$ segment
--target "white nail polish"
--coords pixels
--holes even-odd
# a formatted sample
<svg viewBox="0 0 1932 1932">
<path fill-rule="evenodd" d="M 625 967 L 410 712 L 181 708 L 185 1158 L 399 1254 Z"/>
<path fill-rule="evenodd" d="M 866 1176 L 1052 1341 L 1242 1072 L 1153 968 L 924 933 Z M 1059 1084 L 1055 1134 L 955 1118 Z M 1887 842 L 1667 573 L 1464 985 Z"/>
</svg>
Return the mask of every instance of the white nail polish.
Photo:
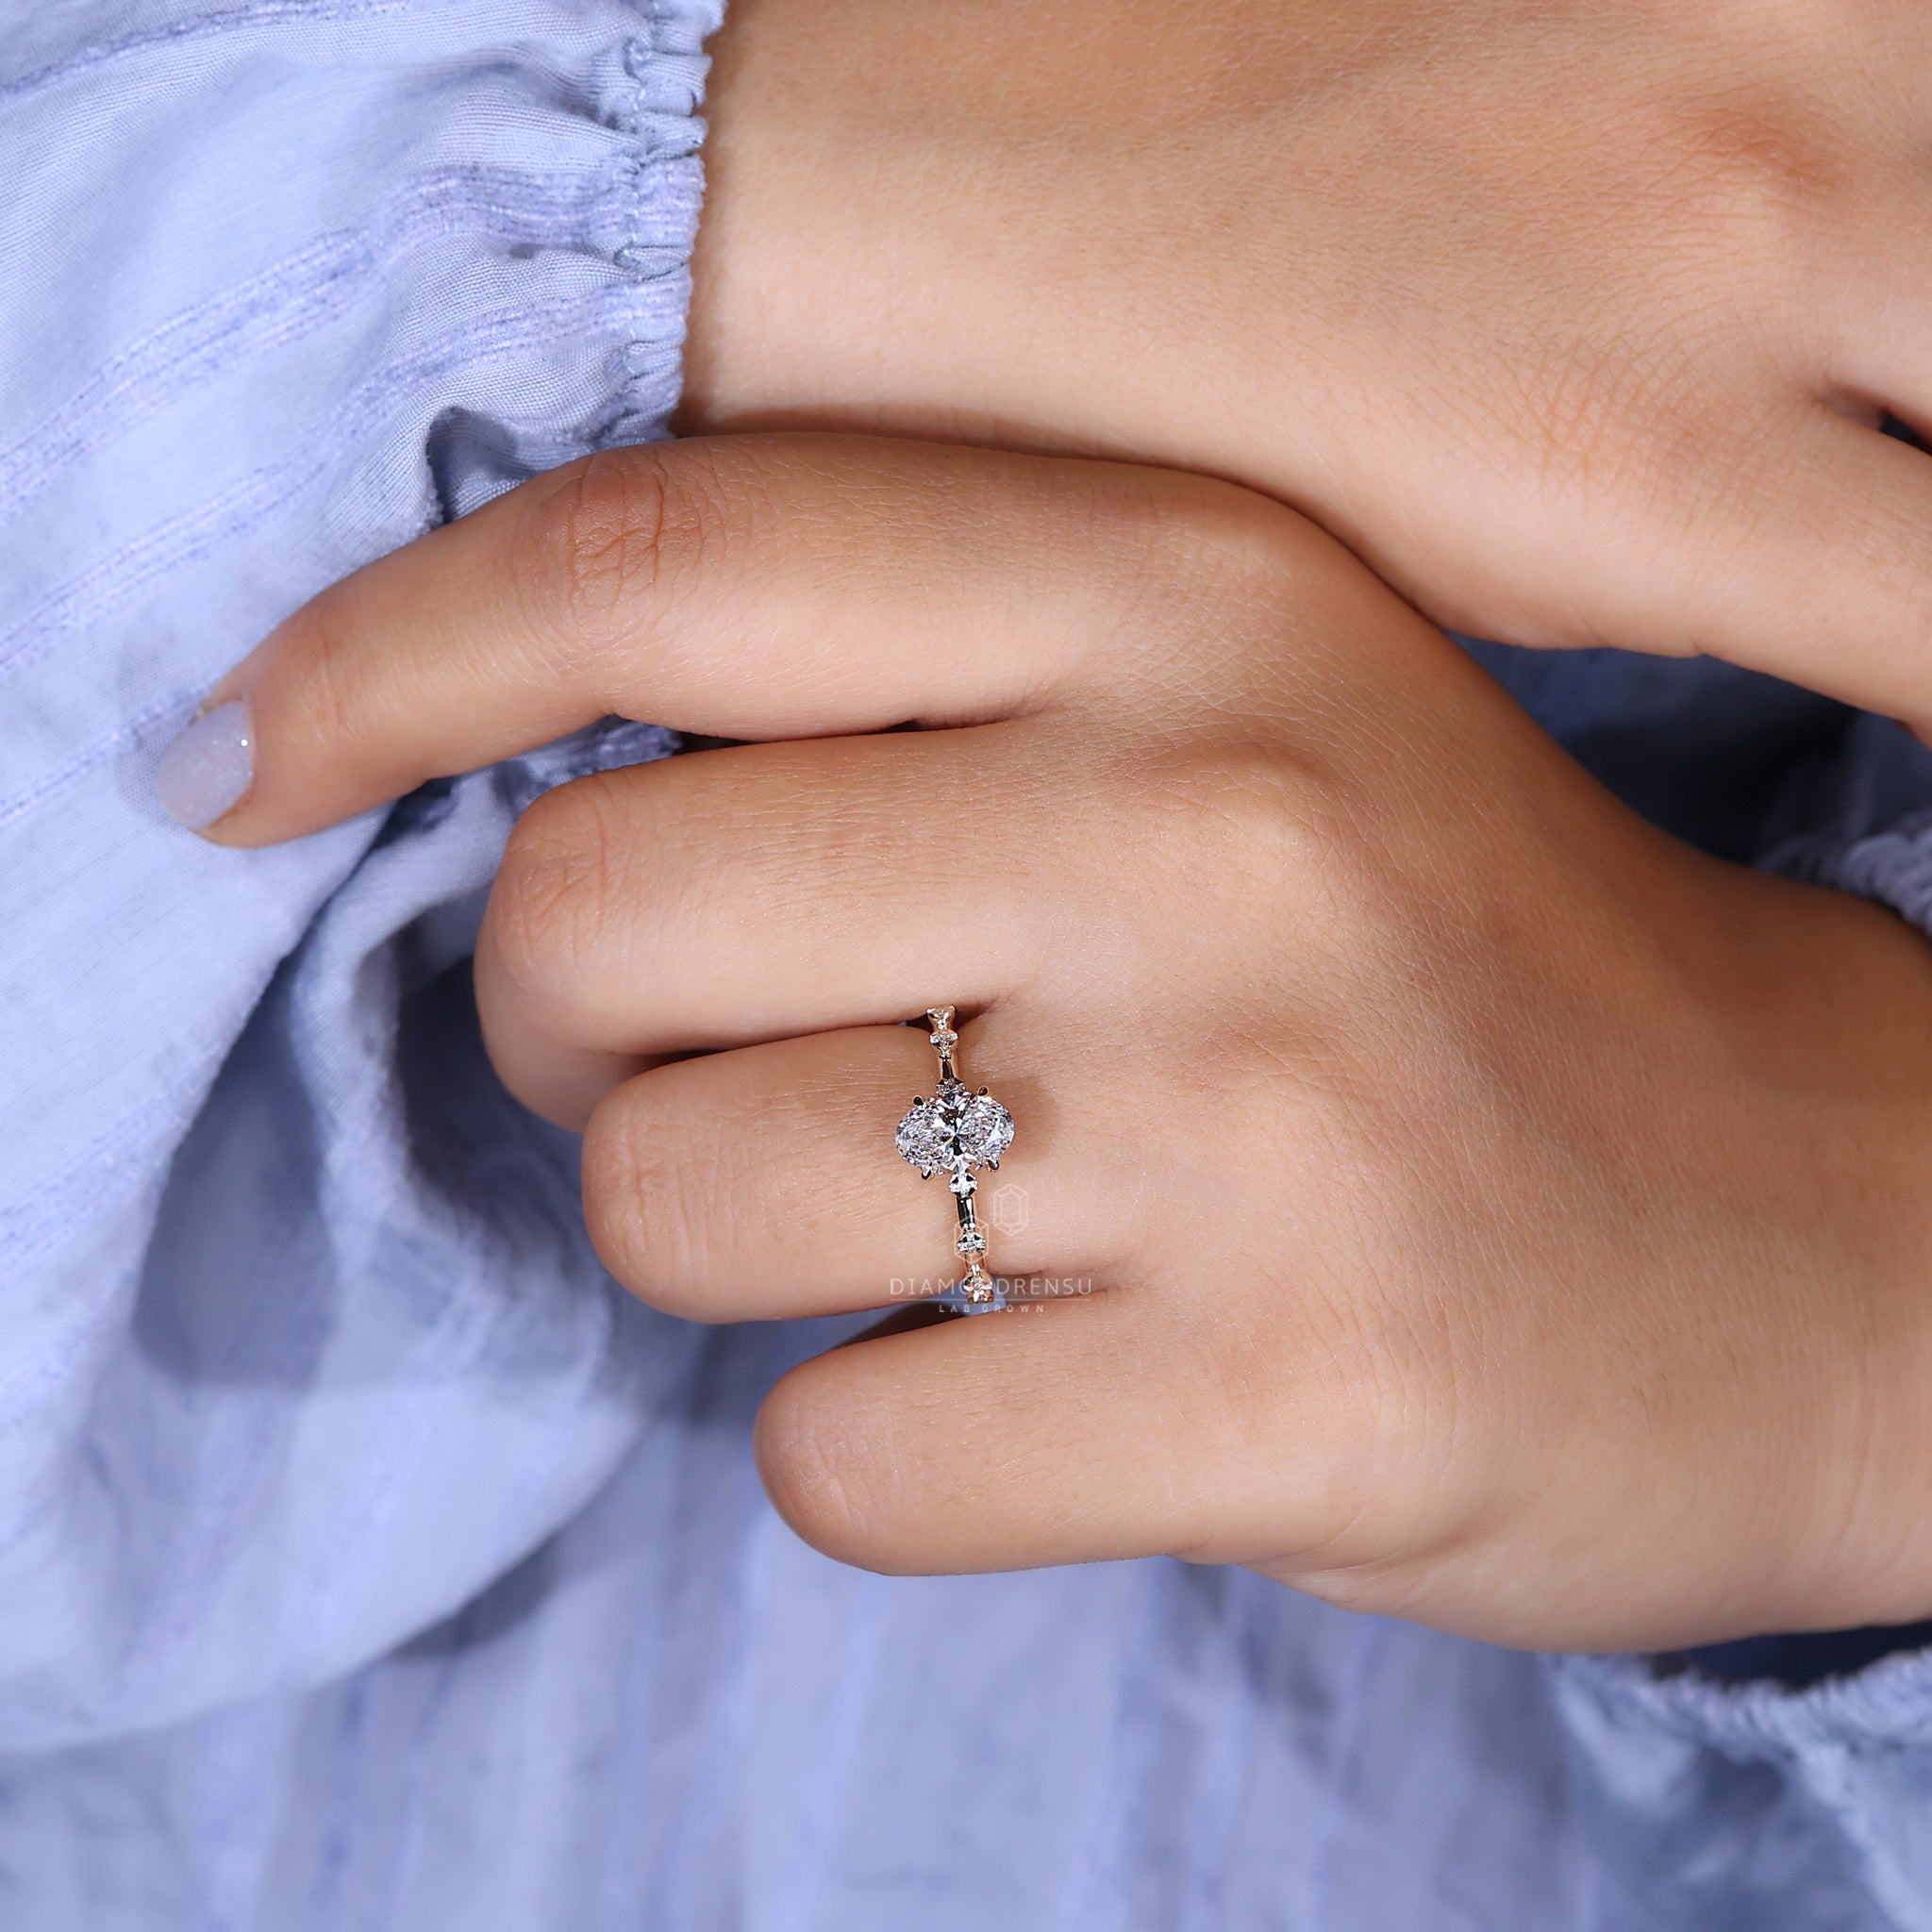
<svg viewBox="0 0 1932 1932">
<path fill-rule="evenodd" d="M 249 791 L 254 778 L 254 738 L 246 705 L 238 699 L 222 705 L 195 720 L 164 753 L 157 768 L 156 784 L 159 803 L 171 818 L 192 831 L 205 831 L 228 813 Z"/>
</svg>

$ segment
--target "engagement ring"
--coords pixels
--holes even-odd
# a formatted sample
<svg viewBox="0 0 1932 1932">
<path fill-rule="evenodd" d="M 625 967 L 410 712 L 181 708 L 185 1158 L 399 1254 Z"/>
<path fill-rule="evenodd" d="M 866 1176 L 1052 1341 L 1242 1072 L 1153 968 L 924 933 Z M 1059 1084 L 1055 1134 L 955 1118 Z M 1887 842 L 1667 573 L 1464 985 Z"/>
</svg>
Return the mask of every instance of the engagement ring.
<svg viewBox="0 0 1932 1932">
<path fill-rule="evenodd" d="M 982 1261 L 989 1244 L 974 1214 L 975 1170 L 983 1167 L 996 1170 L 1015 1133 L 1012 1116 L 984 1089 L 972 1092 L 958 1076 L 952 1055 L 959 1041 L 953 1025 L 955 1008 L 928 1008 L 929 1041 L 939 1056 L 940 1080 L 934 1096 L 918 1096 L 897 1127 L 895 1143 L 899 1153 L 927 1179 L 940 1171 L 948 1174 L 958 1218 L 956 1251 L 968 1261 L 968 1273 L 957 1286 L 964 1302 L 974 1310 L 989 1311 L 998 1305 L 998 1288 Z"/>
</svg>

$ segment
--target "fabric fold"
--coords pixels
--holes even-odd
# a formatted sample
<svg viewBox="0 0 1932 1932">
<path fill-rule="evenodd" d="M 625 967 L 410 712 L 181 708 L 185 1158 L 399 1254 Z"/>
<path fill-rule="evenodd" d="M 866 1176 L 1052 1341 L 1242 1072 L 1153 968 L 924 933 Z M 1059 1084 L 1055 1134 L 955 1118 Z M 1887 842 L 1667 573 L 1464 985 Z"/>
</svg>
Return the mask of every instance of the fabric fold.
<svg viewBox="0 0 1932 1932">
<path fill-rule="evenodd" d="M 9 1139 L 0 1171 L 0 1744 L 16 1749 L 120 1734 L 341 1674 L 445 1616 L 525 1556 L 604 1483 L 681 1373 L 689 1339 L 617 1294 L 586 1241 L 575 1197 L 575 1148 L 508 1102 L 483 1062 L 460 959 L 514 815 L 546 783 L 672 749 L 668 734 L 616 724 L 275 853 L 217 852 L 169 824 L 153 797 L 152 760 L 224 671 L 326 583 L 540 470 L 608 444 L 661 435 L 675 399 L 701 182 L 699 109 L 716 0 L 418 0 L 225 8 L 142 0 L 113 8 L 12 9 L 1 42 L 0 412 L 0 1007 Z"/>
</svg>

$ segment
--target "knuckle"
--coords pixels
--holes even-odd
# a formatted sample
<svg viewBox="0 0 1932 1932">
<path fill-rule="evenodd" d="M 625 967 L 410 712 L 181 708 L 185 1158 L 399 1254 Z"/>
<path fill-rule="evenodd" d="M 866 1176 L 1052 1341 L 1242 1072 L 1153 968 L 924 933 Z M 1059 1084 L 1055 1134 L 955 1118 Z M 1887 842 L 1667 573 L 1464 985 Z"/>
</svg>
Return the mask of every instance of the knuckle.
<svg viewBox="0 0 1932 1932">
<path fill-rule="evenodd" d="M 1248 629 L 1255 612 L 1273 609 L 1296 594 L 1295 560 L 1305 545 L 1303 524 L 1293 513 L 1257 493 L 1206 477 L 1130 471 L 1109 485 L 1101 500 L 1108 532 L 1104 548 L 1133 591 L 1123 606 L 1141 613 L 1135 631 L 1145 640 L 1144 611 L 1150 605 L 1174 615 L 1185 649 L 1204 632 Z"/>
<path fill-rule="evenodd" d="M 1313 890 L 1343 891 L 1357 839 L 1336 791 L 1311 758 L 1275 744 L 1232 739 L 1152 757 L 1135 775 L 1144 824 L 1136 843 L 1136 864 L 1153 861 L 1227 907 L 1234 929 L 1252 944 L 1255 920 L 1272 909 L 1303 911 Z"/>
<path fill-rule="evenodd" d="M 686 1196 L 670 1137 L 657 1128 L 641 1083 L 633 1083 L 604 1101 L 586 1126 L 581 1158 L 585 1224 L 598 1255 L 611 1274 L 630 1291 L 664 1311 L 694 1320 L 706 1320 L 704 1306 L 680 1287 L 695 1278 L 690 1253 L 692 1218 L 686 1210 Z"/>
<path fill-rule="evenodd" d="M 636 1109 L 626 1090 L 620 1090 L 594 1111 L 585 1129 L 581 1154 L 582 1193 L 587 1231 L 599 1257 L 614 1277 L 634 1293 L 649 1300 L 650 1259 L 657 1246 L 646 1206 L 651 1192 L 648 1165 L 637 1129 Z"/>
<path fill-rule="evenodd" d="M 877 1481 L 880 1444 L 869 1441 L 861 1414 L 850 1404 L 830 1400 L 832 1374 L 823 1357 L 793 1370 L 775 1385 L 759 1410 L 755 1429 L 755 1453 L 761 1480 L 777 1513 L 804 1541 L 833 1558 L 859 1568 L 890 1569 L 884 1554 L 890 1543 L 890 1501 Z"/>
<path fill-rule="evenodd" d="M 598 661 L 633 640 L 641 620 L 660 610 L 682 584 L 713 569 L 730 523 L 727 495 L 714 462 L 694 452 L 645 445 L 601 452 L 572 464 L 532 502 L 508 555 L 512 580 L 528 623 L 564 650 Z"/>
<path fill-rule="evenodd" d="M 1306 593 L 1295 566 L 1312 530 L 1291 511 L 1258 494 L 1204 479 L 1199 501 L 1177 507 L 1172 540 L 1195 583 L 1218 589 L 1233 603 L 1271 607 L 1283 598 L 1302 598 Z"/>
<path fill-rule="evenodd" d="M 608 776 L 583 778 L 544 794 L 526 810 L 511 835 L 488 908 L 487 925 L 492 957 L 510 991 L 525 1008 L 541 1012 L 569 1011 L 591 1002 L 605 973 L 614 907 L 623 904 L 628 888 L 626 855 L 650 842 L 626 840 L 616 822 Z"/>
<path fill-rule="evenodd" d="M 1604 137 L 1629 156 L 1635 215 L 1654 220 L 1653 234 L 1675 238 L 1676 275 L 1662 271 L 1654 290 L 1662 307 L 1703 328 L 1734 332 L 1739 325 L 1742 296 L 1788 290 L 1811 261 L 1818 220 L 1840 195 L 1846 169 L 1834 142 L 1785 88 L 1762 83 L 1727 92 L 1702 92 L 1651 104 Z M 1715 282 L 1708 272 L 1711 258 L 1724 259 L 1731 273 Z"/>
<path fill-rule="evenodd" d="M 313 741 L 327 747 L 333 762 L 353 767 L 359 748 L 379 738 L 382 720 L 366 662 L 366 644 L 361 644 L 346 583 L 326 590 L 284 623 L 282 646 L 299 664 L 300 710 L 305 731 Z"/>
<path fill-rule="evenodd" d="M 1369 797 L 1332 773 L 1320 743 L 1256 744 L 1224 741 L 1157 756 L 1131 778 L 1141 792 L 1123 837 L 1114 834 L 1131 901 L 1148 910 L 1124 930 L 1125 942 L 1156 971 L 1171 971 L 1174 939 L 1159 908 L 1188 904 L 1190 986 L 1216 988 L 1211 1006 L 1194 1015 L 1208 1036 L 1224 1040 L 1233 1065 L 1253 1069 L 1256 1132 L 1268 1136 L 1279 1069 L 1292 1063 L 1315 1086 L 1342 1078 L 1354 1090 L 1357 1058 L 1374 1062 L 1391 1048 L 1382 1021 L 1390 1011 L 1429 1011 L 1442 997 L 1438 960 L 1459 941 L 1459 899 L 1438 878 L 1426 841 L 1418 842 L 1399 798 Z M 1346 1024 L 1328 1004 L 1350 989 Z"/>
<path fill-rule="evenodd" d="M 735 1233 L 759 1179 L 737 1137 L 692 1130 L 690 1117 L 675 1106 L 666 1108 L 653 1077 L 646 1074 L 607 1098 L 587 1124 L 581 1157 L 586 1225 L 608 1270 L 633 1293 L 666 1313 L 704 1324 L 730 1319 L 715 1291 L 737 1275 Z"/>
<path fill-rule="evenodd" d="M 525 542 L 512 553 L 539 621 L 562 622 L 575 632 L 602 630 L 628 602 L 647 595 L 658 573 L 667 491 L 662 463 L 629 450 L 597 453 L 568 468 L 531 516 Z"/>
</svg>

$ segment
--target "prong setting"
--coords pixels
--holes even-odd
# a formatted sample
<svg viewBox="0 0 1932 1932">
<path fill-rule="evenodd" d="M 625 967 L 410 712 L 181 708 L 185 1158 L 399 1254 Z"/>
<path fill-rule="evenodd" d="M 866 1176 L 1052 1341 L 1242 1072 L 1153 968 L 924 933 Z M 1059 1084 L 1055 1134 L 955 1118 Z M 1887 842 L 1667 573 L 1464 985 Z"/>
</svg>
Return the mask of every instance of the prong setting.
<svg viewBox="0 0 1932 1932">
<path fill-rule="evenodd" d="M 933 1095 L 917 1095 L 894 1134 L 897 1150 L 925 1179 L 944 1172 L 955 1202 L 958 1224 L 955 1251 L 969 1262 L 965 1276 L 955 1286 L 970 1309 L 987 1310 L 999 1305 L 998 1286 L 982 1262 L 989 1241 L 976 1218 L 974 1198 L 977 1191 L 975 1169 L 996 1170 L 1015 1133 L 1011 1114 L 984 1088 L 970 1091 L 958 1074 L 953 1056 L 959 1042 L 953 1007 L 927 1009 L 928 1040 L 939 1059 L 940 1079 Z"/>
</svg>

